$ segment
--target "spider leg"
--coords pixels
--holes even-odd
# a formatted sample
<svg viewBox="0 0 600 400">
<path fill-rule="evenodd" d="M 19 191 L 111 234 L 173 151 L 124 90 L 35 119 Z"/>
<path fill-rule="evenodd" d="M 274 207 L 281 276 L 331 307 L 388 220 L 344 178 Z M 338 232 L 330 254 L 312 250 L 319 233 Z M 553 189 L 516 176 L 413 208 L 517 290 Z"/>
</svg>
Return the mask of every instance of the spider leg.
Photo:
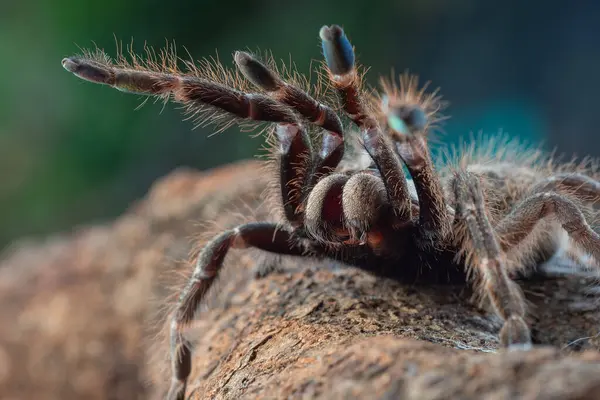
<svg viewBox="0 0 600 400">
<path fill-rule="evenodd" d="M 390 136 L 394 142 L 398 154 L 406 166 L 413 180 L 419 201 L 419 230 L 425 244 L 429 243 L 434 244 L 438 243 L 449 234 L 451 226 L 451 219 L 448 214 L 441 181 L 434 167 L 427 141 L 428 133 L 431 126 L 441 119 L 436 114 L 442 106 L 435 92 L 429 96 L 424 93 L 425 88 L 417 90 L 417 78 L 406 75 L 400 77 L 400 89 L 391 83 L 383 82 L 384 93 L 381 103 L 381 111 Z"/>
<path fill-rule="evenodd" d="M 278 254 L 300 256 L 304 255 L 306 249 L 292 238 L 292 233 L 273 223 L 259 222 L 245 224 L 220 234 L 207 244 L 198 257 L 195 269 L 186 286 L 181 293 L 178 303 L 172 318 L 170 330 L 171 341 L 170 345 L 173 375 L 170 388 L 167 396 L 167 400 L 184 400 L 187 379 L 191 371 L 191 361 L 192 347 L 191 342 L 184 337 L 184 330 L 192 320 L 199 305 L 219 273 L 225 257 L 230 249 L 241 249 L 251 247 Z"/>
<path fill-rule="evenodd" d="M 434 244 L 440 241 L 446 237 L 450 231 L 451 225 L 443 193 L 441 182 L 437 173 L 434 168 L 426 140 L 424 135 L 409 135 L 405 141 L 397 144 L 398 153 L 404 162 L 413 179 L 419 202 L 419 229 L 421 237 L 425 239 L 425 243 L 430 243 Z"/>
<path fill-rule="evenodd" d="M 62 63 L 64 68 L 80 78 L 95 83 L 104 84 L 125 92 L 146 95 L 150 95 L 184 104 L 190 113 L 194 114 L 209 109 L 222 115 L 227 113 L 236 118 L 270 122 L 297 123 L 297 117 L 292 110 L 266 95 L 258 93 L 245 93 L 214 81 L 192 75 L 187 75 L 174 71 L 169 73 L 151 70 L 126 68 L 106 61 L 102 62 L 84 57 L 71 57 L 63 59 Z"/>
<path fill-rule="evenodd" d="M 214 121 L 221 115 L 228 115 L 239 120 L 245 119 L 278 123 L 275 131 L 279 144 L 279 171 L 282 201 L 286 218 L 295 228 L 303 225 L 302 201 L 305 180 L 313 173 L 312 151 L 306 130 L 299 120 L 295 111 L 302 111 L 305 115 L 310 111 L 306 103 L 314 106 L 312 120 L 317 120 L 324 128 L 332 130 L 335 134 L 325 141 L 323 164 L 323 168 L 337 165 L 343 153 L 343 145 L 341 123 L 332 110 L 320 105 L 306 95 L 302 98 L 301 91 L 286 84 L 275 76 L 271 79 L 278 79 L 278 84 L 290 86 L 292 101 L 285 101 L 260 93 L 247 93 L 231 88 L 226 85 L 193 75 L 185 75 L 174 70 L 168 73 L 157 70 L 127 68 L 120 65 L 84 57 L 72 57 L 63 59 L 63 66 L 78 77 L 93 82 L 108 85 L 123 91 L 172 99 L 185 105 L 191 114 L 211 110 L 211 117 Z M 263 72 L 263 82 L 269 75 Z M 235 58 L 240 60 L 239 52 Z"/>
<path fill-rule="evenodd" d="M 279 185 L 281 192 L 281 199 L 285 216 L 288 222 L 295 228 L 301 228 L 304 224 L 304 198 L 303 189 L 312 164 L 312 152 L 309 138 L 305 129 L 302 125 L 296 124 L 277 124 L 275 132 L 279 142 L 279 152 L 278 156 L 279 170 Z"/>
<path fill-rule="evenodd" d="M 529 192 L 529 194 L 533 194 L 553 191 L 556 192 L 566 193 L 577 198 L 582 200 L 596 202 L 600 197 L 600 182 L 586 175 L 578 173 L 560 173 L 541 180 L 533 186 Z"/>
<path fill-rule="evenodd" d="M 489 298 L 497 314 L 505 321 L 500 333 L 500 338 L 502 346 L 515 347 L 527 347 L 531 345 L 531 336 L 529 328 L 525 321 L 526 307 L 522 292 L 518 285 L 509 278 L 506 263 L 506 255 L 502 250 L 490 222 L 485 204 L 484 194 L 480 186 L 479 177 L 467 172 L 461 172 L 454 178 L 454 189 L 456 197 L 456 216 L 459 222 L 464 224 L 466 229 L 465 235 L 457 235 L 461 240 L 461 246 L 467 255 L 467 262 L 482 284 L 475 289 Z M 472 249 L 468 248 L 471 243 Z"/>
<path fill-rule="evenodd" d="M 334 25 L 330 27 L 326 26 L 321 28 L 320 33 L 324 57 L 327 65 L 329 78 L 333 87 L 337 89 L 344 110 L 347 114 L 361 130 L 361 139 L 366 150 L 374 161 L 379 172 L 387 193 L 387 197 L 395 216 L 393 225 L 402 226 L 411 220 L 411 197 L 401 163 L 382 132 L 377 122 L 372 116 L 361 93 L 361 86 L 360 77 L 355 64 L 354 49 L 340 26 Z"/>
<path fill-rule="evenodd" d="M 551 217 L 558 221 L 574 243 L 594 257 L 595 261 L 600 262 L 600 235 L 592 229 L 587 222 L 583 213 L 576 203 L 567 196 L 554 192 L 548 191 L 531 195 L 519 203 L 512 212 L 500 221 L 496 227 L 496 231 L 501 239 L 502 247 L 508 249 L 521 243 L 534 229 L 540 220 Z"/>
<path fill-rule="evenodd" d="M 344 135 L 341 121 L 331 107 L 317 101 L 304 91 L 295 86 L 288 84 L 272 70 L 247 52 L 237 51 L 234 58 L 239 69 L 246 78 L 256 86 L 260 88 L 273 98 L 293 109 L 312 123 L 324 129 L 321 150 L 316 156 L 313 168 L 306 184 L 304 191 L 308 193 L 321 177 L 334 170 L 342 159 L 344 152 Z"/>
</svg>

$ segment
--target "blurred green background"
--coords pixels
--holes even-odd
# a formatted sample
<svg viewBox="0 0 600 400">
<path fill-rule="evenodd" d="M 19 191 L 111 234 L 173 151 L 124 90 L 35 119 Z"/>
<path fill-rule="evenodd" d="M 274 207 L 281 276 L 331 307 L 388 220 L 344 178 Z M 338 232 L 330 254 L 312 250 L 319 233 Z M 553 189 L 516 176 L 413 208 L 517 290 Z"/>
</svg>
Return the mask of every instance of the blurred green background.
<svg viewBox="0 0 600 400">
<path fill-rule="evenodd" d="M 79 0 L 21 1 L 0 0 L 0 211 L 0 249 L 18 237 L 68 230 L 75 225 L 105 220 L 123 212 L 135 199 L 142 197 L 154 180 L 183 165 L 203 169 L 255 155 L 263 141 L 232 129 L 209 138 L 210 129 L 193 129 L 192 121 L 183 121 L 178 107 L 150 103 L 135 111 L 143 99 L 76 79 L 61 68 L 61 59 L 95 43 L 113 56 L 115 52 L 115 36 L 127 43 L 132 37 L 139 52 L 145 42 L 158 48 L 170 39 L 187 48 L 197 58 L 214 55 L 217 49 L 224 63 L 232 66 L 231 52 L 244 47 L 271 49 L 276 57 L 288 59 L 290 53 L 301 71 L 308 72 L 310 59 L 320 59 L 318 31 L 323 24 L 341 23 L 356 47 L 360 60 L 371 67 L 368 82 L 376 85 L 378 75 L 408 69 L 442 87 L 445 98 L 452 102 L 445 140 L 454 142 L 472 132 L 494 133 L 501 129 L 516 137 L 545 142 L 548 149 L 558 148 L 560 152 L 600 155 L 596 131 L 600 117 L 595 105 L 600 84 L 600 2 L 514 1 L 443 0 L 249 1 L 175 1 L 141 0 L 89 2 Z"/>
</svg>

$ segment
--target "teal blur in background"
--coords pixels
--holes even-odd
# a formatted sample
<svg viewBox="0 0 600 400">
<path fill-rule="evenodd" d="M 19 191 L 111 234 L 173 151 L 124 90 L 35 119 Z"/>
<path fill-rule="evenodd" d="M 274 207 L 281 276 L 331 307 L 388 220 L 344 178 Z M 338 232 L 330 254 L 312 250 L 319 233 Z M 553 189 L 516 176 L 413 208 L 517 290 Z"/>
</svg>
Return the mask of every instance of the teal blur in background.
<svg viewBox="0 0 600 400">
<path fill-rule="evenodd" d="M 61 68 L 60 60 L 94 44 L 115 55 L 115 37 L 127 43 L 133 38 L 135 51 L 142 52 L 144 43 L 158 48 L 167 41 L 175 40 L 179 48 L 185 46 L 196 59 L 217 54 L 226 66 L 233 66 L 231 55 L 235 49 L 271 49 L 275 57 L 289 60 L 290 55 L 300 71 L 308 73 L 311 59 L 320 59 L 319 28 L 325 24 L 342 24 L 355 47 L 360 62 L 371 67 L 367 81 L 376 86 L 378 76 L 409 69 L 442 89 L 442 93 L 451 103 L 443 141 L 453 143 L 473 132 L 495 133 L 501 130 L 515 137 L 535 142 L 542 141 L 549 150 L 598 156 L 600 151 L 596 129 L 600 124 L 600 113 L 596 106 L 600 80 L 600 2 L 516 1 L 440 0 L 254 1 L 209 1 L 107 0 L 100 2 L 67 0 L 41 1 L 0 1 L 0 235 L 0 250 L 18 237 L 70 230 L 73 226 L 105 220 L 123 212 L 135 200 L 143 196 L 155 179 L 182 165 L 205 169 L 255 155 L 263 142 L 233 128 L 209 138 L 210 129 L 193 129 L 192 121 L 184 121 L 176 105 L 147 104 L 135 111 L 142 98 L 79 80 Z"/>
</svg>

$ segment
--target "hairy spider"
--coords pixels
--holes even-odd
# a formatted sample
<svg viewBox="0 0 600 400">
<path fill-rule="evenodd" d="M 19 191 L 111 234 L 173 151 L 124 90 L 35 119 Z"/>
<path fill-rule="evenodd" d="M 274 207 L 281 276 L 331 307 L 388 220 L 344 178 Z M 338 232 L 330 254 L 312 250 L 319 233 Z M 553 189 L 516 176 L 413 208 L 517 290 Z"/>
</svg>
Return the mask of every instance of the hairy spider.
<svg viewBox="0 0 600 400">
<path fill-rule="evenodd" d="M 216 62 L 202 61 L 200 66 L 188 62 L 185 74 L 177 68 L 177 57 L 168 50 L 143 62 L 134 55 L 129 63 L 121 55 L 115 64 L 101 51 L 63 59 L 62 66 L 78 77 L 128 92 L 149 95 L 182 103 L 189 113 L 210 122 L 225 121 L 225 127 L 236 121 L 263 121 L 274 123 L 272 156 L 276 166 L 278 200 L 284 217 L 279 223 L 263 222 L 247 223 L 217 235 L 200 251 L 194 271 L 179 298 L 170 326 L 172 378 L 168 399 L 183 399 L 192 364 L 192 343 L 183 333 L 218 274 L 229 249 L 257 248 L 272 253 L 293 256 L 331 258 L 380 276 L 403 281 L 430 283 L 472 283 L 475 293 L 490 303 L 504 323 L 499 335 L 503 347 L 527 348 L 532 344 L 523 293 L 512 278 L 531 270 L 566 244 L 558 239 L 565 231 L 574 247 L 600 260 L 600 237 L 590 226 L 594 217 L 593 204 L 600 196 L 600 186 L 587 162 L 558 164 L 537 152 L 521 154 L 507 142 L 497 142 L 497 153 L 482 154 L 468 149 L 436 172 L 426 140 L 441 118 L 442 101 L 435 91 L 431 95 L 418 88 L 416 78 L 403 75 L 398 87 L 393 80 L 382 80 L 382 95 L 364 88 L 352 45 L 340 26 L 323 26 L 320 31 L 325 64 L 323 68 L 328 91 L 336 94 L 339 107 L 358 129 L 346 129 L 333 107 L 312 98 L 302 86 L 297 74 L 282 78 L 271 59 L 265 62 L 246 52 L 235 52 L 236 71 L 229 71 Z M 349 153 L 350 134 L 357 136 L 369 162 L 361 165 L 358 155 Z M 322 131 L 320 150 L 313 149 L 315 138 L 309 131 Z M 404 166 L 412 179 L 407 181 Z M 248 81 L 256 87 L 252 93 Z"/>
</svg>

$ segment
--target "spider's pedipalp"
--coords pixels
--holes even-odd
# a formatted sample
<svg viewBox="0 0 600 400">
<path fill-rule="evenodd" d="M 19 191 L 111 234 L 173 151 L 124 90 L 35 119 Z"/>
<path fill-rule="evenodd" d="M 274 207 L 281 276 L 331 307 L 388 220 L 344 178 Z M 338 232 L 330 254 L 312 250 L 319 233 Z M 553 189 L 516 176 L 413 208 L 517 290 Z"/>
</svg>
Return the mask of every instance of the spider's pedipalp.
<svg viewBox="0 0 600 400">
<path fill-rule="evenodd" d="M 340 95 L 343 108 L 349 116 L 361 129 L 361 134 L 365 147 L 376 163 L 387 189 L 397 193 L 390 193 L 390 202 L 394 205 L 396 213 L 410 220 L 410 198 L 401 165 L 395 165 L 393 151 L 387 150 L 391 145 L 384 140 L 382 131 L 377 120 L 372 114 L 362 92 L 360 80 L 354 64 L 354 57 L 348 58 L 346 52 L 354 50 L 339 26 L 321 28 L 321 35 L 323 46 L 327 53 L 326 60 L 329 70 L 330 80 Z M 420 211 L 419 220 L 422 247 L 435 246 L 449 234 L 450 223 L 440 181 L 434 169 L 424 136 L 410 134 L 404 143 L 404 147 L 398 147 L 398 153 L 406 165 L 413 179 L 418 194 Z M 422 91 L 416 91 L 411 79 L 408 93 L 416 99 L 422 101 L 424 106 L 437 103 L 437 96 L 425 96 Z M 415 123 L 428 127 L 430 121 L 422 122 L 416 103 L 413 112 L 406 114 L 413 117 Z M 340 60 L 353 60 L 342 68 L 336 62 Z M 398 91 L 390 89 L 390 94 L 397 94 Z M 335 45 L 330 44 L 332 40 L 340 41 Z"/>
<path fill-rule="evenodd" d="M 387 196 L 385 187 L 380 178 L 368 173 L 356 173 L 344 184 L 341 201 L 345 222 L 353 239 L 362 243 L 366 243 L 369 232 L 380 224 L 384 209 L 387 204 Z"/>
<path fill-rule="evenodd" d="M 456 200 L 456 209 L 458 221 L 466 226 L 466 238 L 456 238 L 461 239 L 458 245 L 464 247 L 469 243 L 473 246 L 471 251 L 464 250 L 468 253 L 466 259 L 480 284 L 476 289 L 485 291 L 479 294 L 483 297 L 487 296 L 491 302 L 496 312 L 505 322 L 500 334 L 502 346 L 514 347 L 531 346 L 531 335 L 525 319 L 526 313 L 526 307 L 523 295 L 518 285 L 508 276 L 506 255 L 502 251 L 490 222 L 485 203 L 484 194 L 480 185 L 479 177 L 468 172 L 459 172 L 454 180 L 454 188 Z"/>
<path fill-rule="evenodd" d="M 239 249 L 251 247 L 278 254 L 301 256 L 305 254 L 306 249 L 292 238 L 292 233 L 273 223 L 248 223 L 218 235 L 204 247 L 197 260 L 196 266 L 190 279 L 180 295 L 178 303 L 172 317 L 170 332 L 171 361 L 173 374 L 167 400 L 184 400 L 187 383 L 187 379 L 191 371 L 192 344 L 185 336 L 185 330 L 194 316 L 198 307 L 218 275 L 229 249 Z"/>
<path fill-rule="evenodd" d="M 349 234 L 344 224 L 344 219 L 342 203 L 342 196 L 344 185 L 348 181 L 349 177 L 343 174 L 332 174 L 320 180 L 309 194 L 306 202 L 305 227 L 310 236 L 322 242 L 338 244 L 342 243 L 349 238 Z"/>
</svg>

